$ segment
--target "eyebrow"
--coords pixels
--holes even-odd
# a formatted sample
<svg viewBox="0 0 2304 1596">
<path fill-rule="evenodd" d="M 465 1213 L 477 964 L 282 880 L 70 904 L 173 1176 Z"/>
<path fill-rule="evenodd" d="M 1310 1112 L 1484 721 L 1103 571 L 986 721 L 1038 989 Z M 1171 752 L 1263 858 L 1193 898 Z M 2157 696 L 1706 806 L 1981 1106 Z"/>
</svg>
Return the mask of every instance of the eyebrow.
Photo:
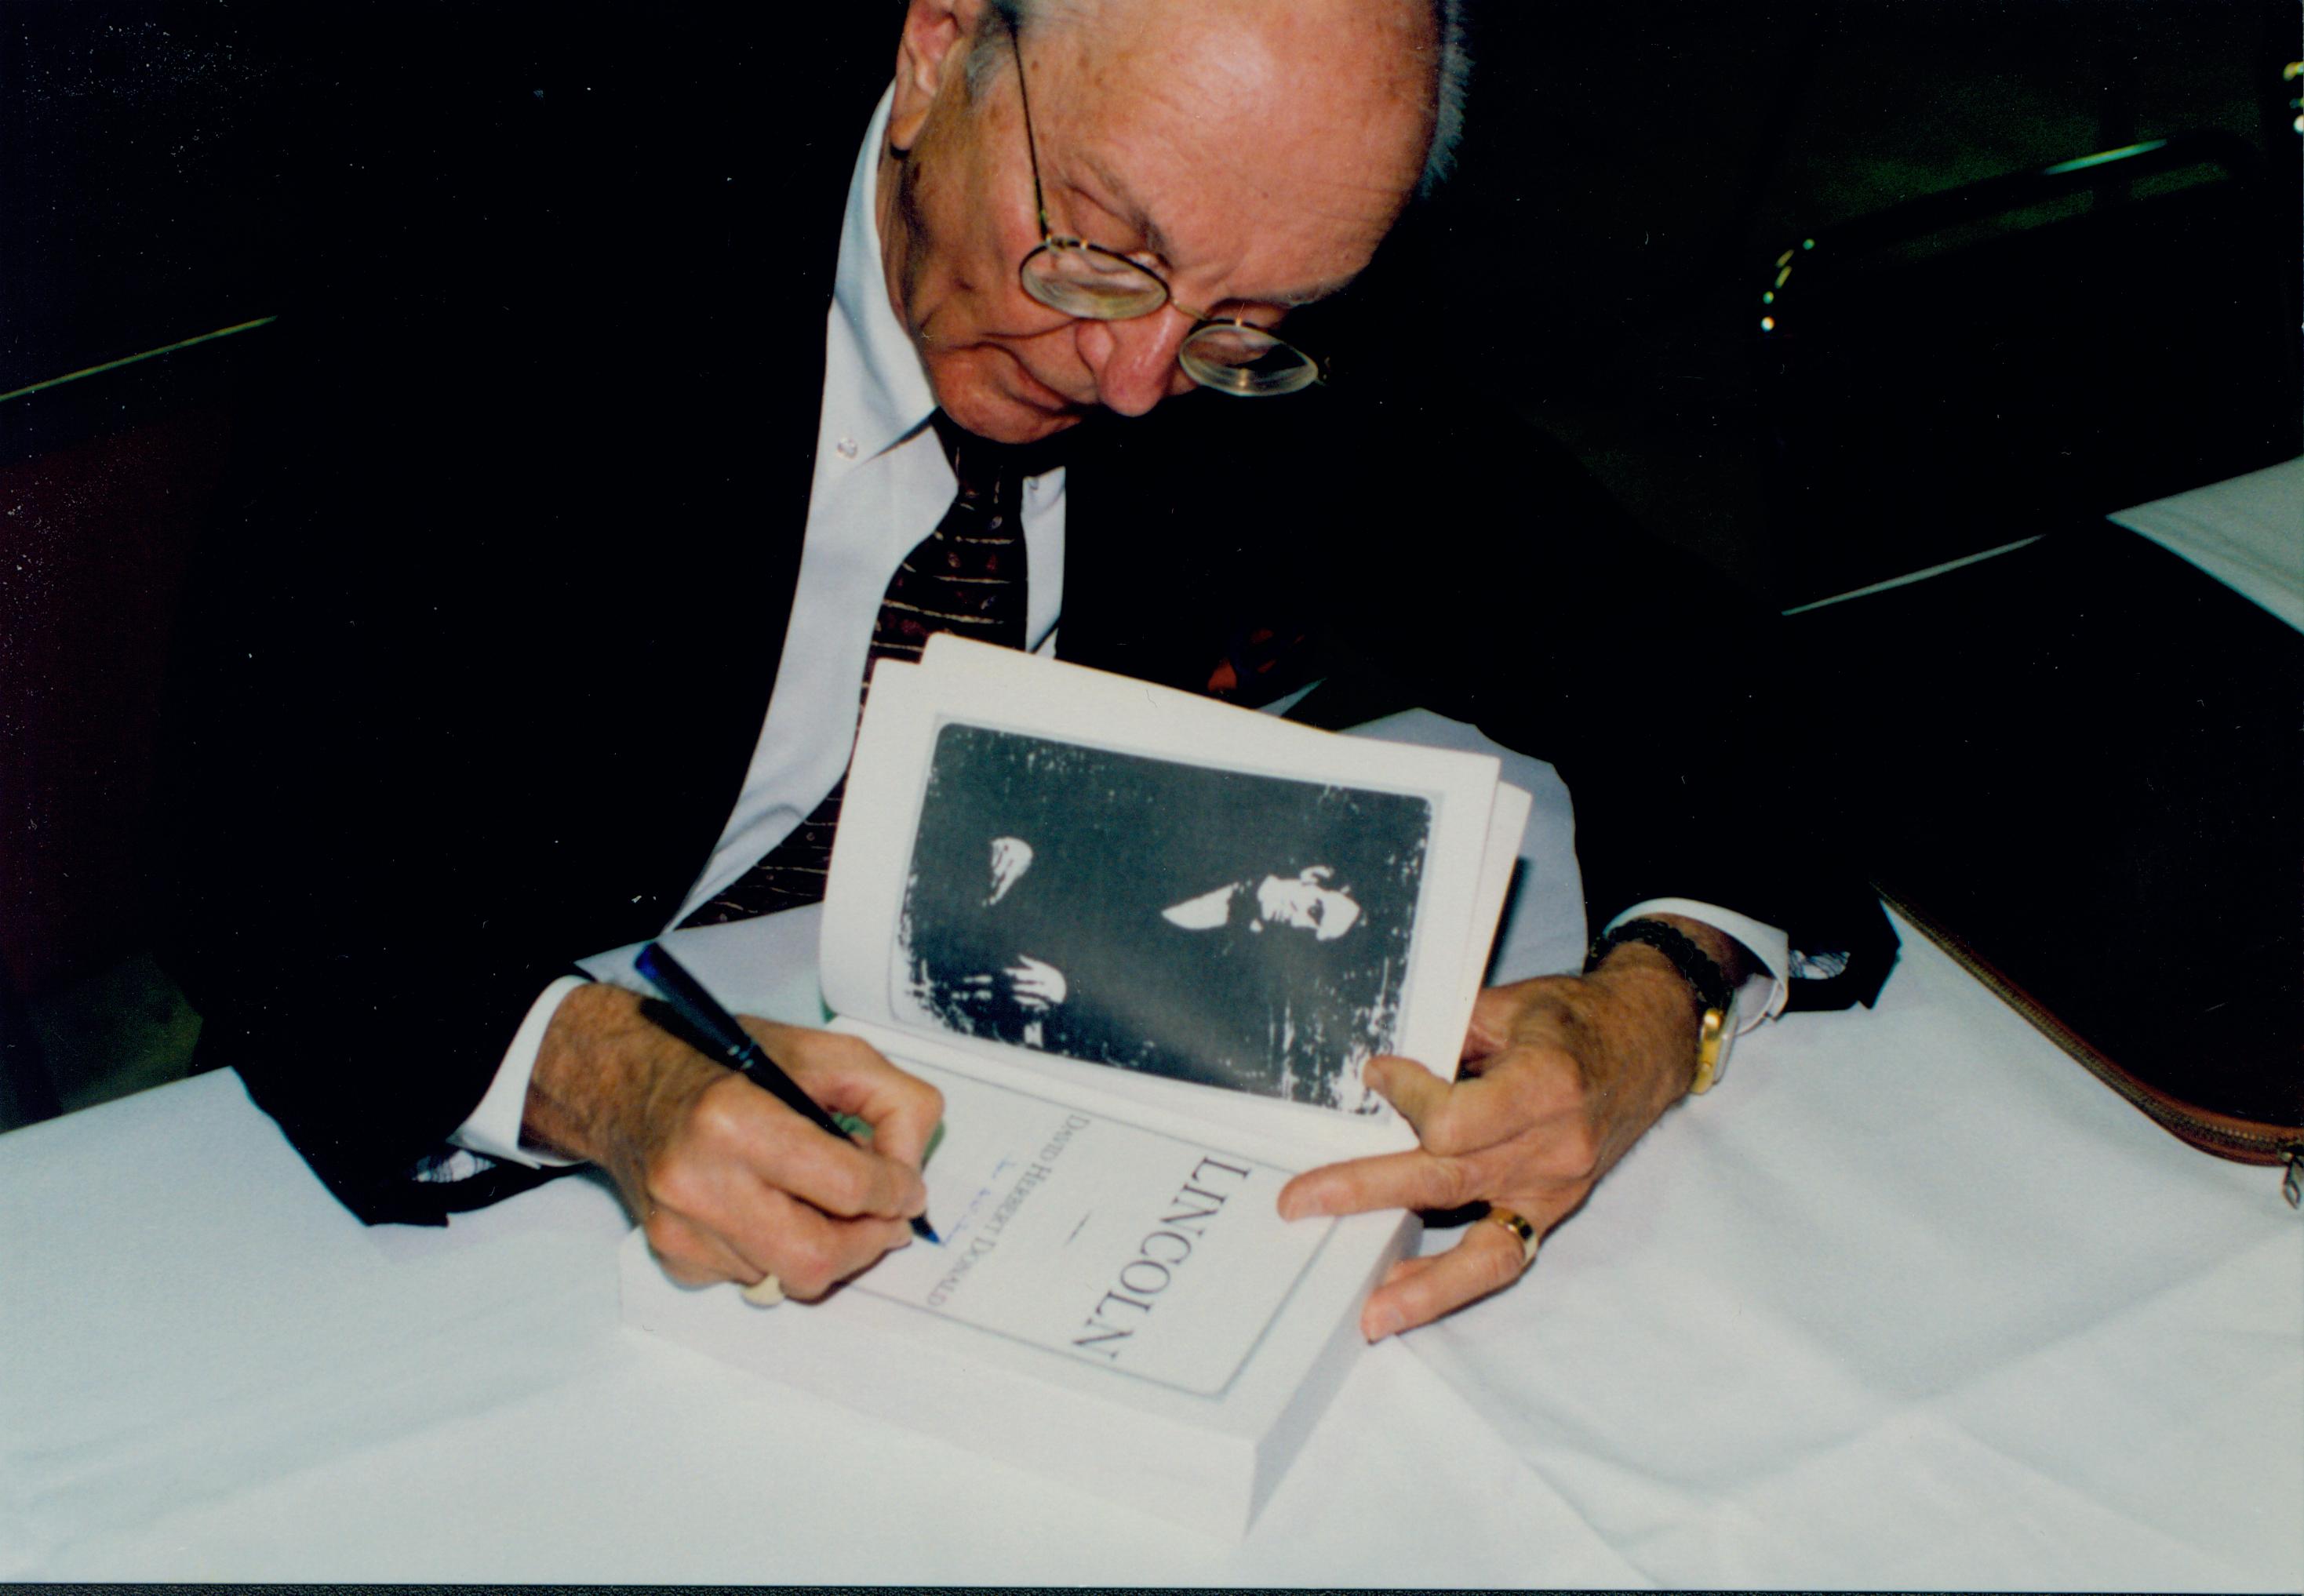
<svg viewBox="0 0 2304 1596">
<path fill-rule="evenodd" d="M 1085 197 L 1139 229 L 1148 250 L 1165 263 L 1173 262 L 1173 248 L 1150 210 L 1136 198 L 1124 181 L 1091 151 L 1079 151 L 1075 157 L 1105 190 L 1104 196 L 1088 193 Z M 1322 300 L 1343 291 L 1357 276 L 1358 273 L 1317 283 L 1296 292 L 1266 299 L 1245 300 L 1234 295 L 1214 303 L 1273 304 L 1289 309 Z"/>
<path fill-rule="evenodd" d="M 1088 194 L 1088 199 L 1139 227 L 1149 249 L 1165 261 L 1171 259 L 1170 245 L 1159 224 L 1142 203 L 1135 198 L 1126 182 L 1101 161 L 1093 152 L 1080 151 L 1076 157 L 1105 190 L 1104 196 Z"/>
</svg>

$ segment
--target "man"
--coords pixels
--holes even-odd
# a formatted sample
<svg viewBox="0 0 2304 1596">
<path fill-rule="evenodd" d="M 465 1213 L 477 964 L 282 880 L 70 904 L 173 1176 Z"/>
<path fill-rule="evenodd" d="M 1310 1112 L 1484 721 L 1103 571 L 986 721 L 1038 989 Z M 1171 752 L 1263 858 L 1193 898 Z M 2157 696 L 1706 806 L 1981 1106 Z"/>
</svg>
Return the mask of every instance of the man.
<svg viewBox="0 0 2304 1596">
<path fill-rule="evenodd" d="M 169 868 L 182 878 L 178 942 L 211 1057 L 235 1064 L 332 1188 L 366 1219 L 429 1220 L 532 1182 L 523 1160 L 589 1160 L 611 1172 L 670 1272 L 819 1294 L 903 1240 L 935 1097 L 848 1038 L 761 1025 L 772 1052 L 820 1099 L 874 1121 L 873 1148 L 841 1147 L 642 1020 L 630 992 L 556 978 L 569 960 L 706 913 L 817 818 L 838 783 L 881 601 L 982 447 L 1063 439 L 1070 461 L 997 490 L 1029 559 L 1019 642 L 1174 685 L 1237 692 L 1315 674 L 1410 693 L 1556 762 L 1578 791 L 1588 896 L 1602 921 L 1634 908 L 1686 938 L 1618 945 L 1593 972 L 1486 994 L 1454 1085 L 1405 1060 L 1377 1060 L 1368 1077 L 1419 1128 L 1422 1151 L 1308 1173 L 1283 1195 L 1289 1215 L 1489 1201 L 1519 1222 L 1472 1225 L 1452 1253 L 1405 1264 L 1367 1305 L 1371 1337 L 1419 1323 L 1516 1278 L 1548 1229 L 1692 1079 L 1703 993 L 1784 973 L 1783 925 L 1814 951 L 1878 950 L 1859 898 L 1764 843 L 1780 786 L 1752 756 L 1775 723 L 1746 689 L 1767 667 L 1698 585 L 1667 580 L 1601 508 L 1485 405 L 1415 386 L 1239 400 L 1190 391 L 1293 382 L 1277 329 L 1359 277 L 1423 178 L 1453 113 L 1442 24 L 1426 0 L 1052 0 L 1016 27 L 985 0 L 911 0 L 887 100 L 849 171 L 861 106 L 826 119 L 781 89 L 827 67 L 806 46 L 839 18 L 796 21 L 763 61 L 694 16 L 668 15 L 654 51 L 597 39 L 589 58 L 536 63 L 521 38 L 462 38 L 436 97 L 430 138 L 402 133 L 330 172 L 348 194 L 232 502 L 250 533 L 211 568 L 205 606 L 220 616 L 190 674 L 201 705 Z M 1520 321 L 1510 284 L 1478 316 Z M 381 207 L 360 185 L 402 161 Z"/>
</svg>

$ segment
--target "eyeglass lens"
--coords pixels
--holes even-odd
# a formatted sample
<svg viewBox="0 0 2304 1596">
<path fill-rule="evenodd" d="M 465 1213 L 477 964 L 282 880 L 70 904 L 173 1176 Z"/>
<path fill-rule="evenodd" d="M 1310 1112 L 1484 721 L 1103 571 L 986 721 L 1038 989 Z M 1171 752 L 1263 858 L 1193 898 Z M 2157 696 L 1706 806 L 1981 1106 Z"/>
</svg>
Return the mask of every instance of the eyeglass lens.
<svg viewBox="0 0 2304 1596">
<path fill-rule="evenodd" d="M 1150 271 L 1099 247 L 1070 240 L 1051 240 L 1026 258 L 1021 272 L 1022 284 L 1035 300 L 1065 315 L 1100 320 L 1131 319 L 1155 312 L 1169 300 L 1167 285 Z M 1190 334 L 1178 352 L 1181 365 L 1198 384 L 1241 396 L 1262 396 L 1293 392 L 1317 379 L 1317 365 L 1275 334 L 1241 323 L 1216 320 L 1203 323 Z"/>
<path fill-rule="evenodd" d="M 1127 259 L 1095 246 L 1053 240 L 1028 257 L 1023 268 L 1023 283 L 1035 300 L 1068 315 L 1103 320 L 1125 319 L 1149 314 L 1166 302 L 1169 292 L 1161 279 Z"/>
</svg>

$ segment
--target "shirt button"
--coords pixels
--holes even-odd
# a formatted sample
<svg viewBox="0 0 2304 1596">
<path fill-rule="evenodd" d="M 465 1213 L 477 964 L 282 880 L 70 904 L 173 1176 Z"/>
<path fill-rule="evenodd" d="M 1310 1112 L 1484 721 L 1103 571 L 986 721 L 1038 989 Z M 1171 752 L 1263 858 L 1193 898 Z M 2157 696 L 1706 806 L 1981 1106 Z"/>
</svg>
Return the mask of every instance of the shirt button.
<svg viewBox="0 0 2304 1596">
<path fill-rule="evenodd" d="M 836 441 L 834 446 L 836 451 L 843 459 L 851 460 L 857 458 L 860 445 L 855 438 L 843 436 Z"/>
</svg>

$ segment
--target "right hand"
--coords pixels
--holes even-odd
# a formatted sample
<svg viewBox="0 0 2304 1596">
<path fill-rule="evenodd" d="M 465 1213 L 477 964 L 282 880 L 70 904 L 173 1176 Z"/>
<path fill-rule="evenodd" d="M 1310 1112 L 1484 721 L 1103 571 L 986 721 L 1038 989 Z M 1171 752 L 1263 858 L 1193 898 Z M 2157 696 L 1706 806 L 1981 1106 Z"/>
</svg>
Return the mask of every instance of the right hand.
<svg viewBox="0 0 2304 1596">
<path fill-rule="evenodd" d="M 788 1296 L 812 1300 L 911 1238 L 906 1220 L 923 1212 L 928 1199 L 918 1165 L 942 1112 L 942 1095 L 852 1036 L 743 1017 L 741 1022 L 803 1090 L 829 1110 L 860 1115 L 875 1128 L 870 1148 L 828 1136 L 740 1074 L 706 1058 L 642 1017 L 637 994 L 603 983 L 572 991 L 556 1010 L 541 1046 L 524 1110 L 523 1140 L 597 1163 L 611 1175 L 666 1273 L 686 1286 L 731 1279 L 750 1287 L 773 1272 Z"/>
</svg>

